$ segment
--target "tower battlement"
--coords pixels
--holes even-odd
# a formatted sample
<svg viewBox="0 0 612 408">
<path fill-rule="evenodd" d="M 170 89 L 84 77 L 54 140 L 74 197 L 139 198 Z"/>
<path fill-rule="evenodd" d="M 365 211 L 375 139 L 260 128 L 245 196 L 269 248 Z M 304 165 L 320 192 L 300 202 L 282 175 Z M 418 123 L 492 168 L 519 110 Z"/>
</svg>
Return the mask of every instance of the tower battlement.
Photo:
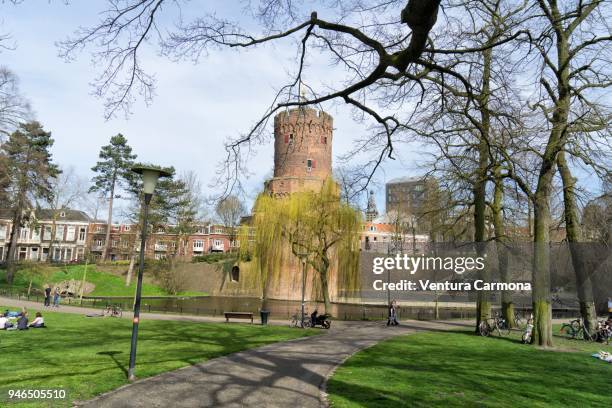
<svg viewBox="0 0 612 408">
<path fill-rule="evenodd" d="M 325 112 L 310 108 L 301 107 L 281 112 L 275 116 L 274 121 L 274 177 L 266 183 L 266 189 L 274 195 L 281 196 L 298 191 L 311 190 L 318 190 L 326 178 L 331 176 L 332 164 L 333 117 Z"/>
</svg>

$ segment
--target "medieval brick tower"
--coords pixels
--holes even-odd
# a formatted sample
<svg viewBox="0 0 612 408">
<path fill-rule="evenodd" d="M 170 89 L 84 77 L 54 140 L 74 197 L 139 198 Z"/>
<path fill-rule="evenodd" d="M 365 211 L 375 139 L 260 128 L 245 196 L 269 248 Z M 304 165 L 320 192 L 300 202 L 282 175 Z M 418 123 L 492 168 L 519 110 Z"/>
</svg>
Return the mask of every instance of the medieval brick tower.
<svg viewBox="0 0 612 408">
<path fill-rule="evenodd" d="M 327 177 L 331 176 L 332 168 L 332 153 L 333 119 L 329 114 L 310 108 L 299 107 L 275 115 L 274 124 L 275 149 L 274 156 L 274 177 L 266 182 L 266 190 L 276 197 L 282 197 L 297 191 L 311 190 L 318 191 Z"/>
</svg>

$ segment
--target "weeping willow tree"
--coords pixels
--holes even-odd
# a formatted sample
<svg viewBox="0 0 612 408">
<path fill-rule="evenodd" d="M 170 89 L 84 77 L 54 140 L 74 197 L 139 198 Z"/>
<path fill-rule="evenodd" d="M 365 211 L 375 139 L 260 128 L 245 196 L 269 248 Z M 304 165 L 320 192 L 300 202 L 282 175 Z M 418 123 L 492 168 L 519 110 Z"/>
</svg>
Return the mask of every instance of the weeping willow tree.
<svg viewBox="0 0 612 408">
<path fill-rule="evenodd" d="M 358 267 L 359 261 L 359 234 L 361 223 L 361 216 L 357 211 L 340 201 L 336 182 L 330 178 L 325 181 L 320 191 L 316 192 L 311 191 L 297 192 L 283 198 L 274 198 L 265 192 L 259 195 L 255 203 L 251 228 L 242 228 L 240 243 L 249 241 L 249 245 L 241 245 L 241 251 L 248 254 L 254 261 L 260 275 L 264 301 L 271 281 L 278 278 L 280 272 L 284 265 L 283 254 L 288 251 L 297 259 L 301 257 L 315 272 L 316 279 L 311 283 L 318 286 L 325 305 L 325 313 L 331 313 L 330 289 L 331 275 L 336 270 L 335 283 L 346 292 L 356 291 L 359 281 Z"/>
</svg>

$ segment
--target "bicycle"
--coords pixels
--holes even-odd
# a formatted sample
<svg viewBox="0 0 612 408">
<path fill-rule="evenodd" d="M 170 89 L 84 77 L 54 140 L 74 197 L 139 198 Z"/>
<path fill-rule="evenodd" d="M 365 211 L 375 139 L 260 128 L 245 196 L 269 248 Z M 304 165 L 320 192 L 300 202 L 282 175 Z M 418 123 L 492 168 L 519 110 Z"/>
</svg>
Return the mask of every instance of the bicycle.
<svg viewBox="0 0 612 408">
<path fill-rule="evenodd" d="M 489 318 L 480 322 L 479 327 L 479 334 L 484 337 L 489 336 L 493 331 L 497 331 L 499 337 L 509 335 L 511 331 L 511 329 L 505 319 L 504 319 L 496 313 L 496 316 L 492 318 Z"/>
<path fill-rule="evenodd" d="M 587 341 L 591 341 L 595 340 L 595 336 L 591 335 L 585 325 L 583 320 L 581 318 L 577 318 L 567 323 L 562 324 L 560 331 L 560 333 L 566 333 L 573 339 L 578 339 Z"/>
<path fill-rule="evenodd" d="M 302 323 L 302 316 L 301 311 L 299 311 L 292 315 L 289 325 L 289 327 L 296 327 L 305 328 L 309 327 L 309 324 L 310 320 L 305 313 L 304 320 Z"/>
<path fill-rule="evenodd" d="M 529 323 L 529 319 L 525 320 L 524 314 L 515 311 L 514 314 L 514 322 L 516 327 L 521 329 L 526 328 Z"/>
</svg>

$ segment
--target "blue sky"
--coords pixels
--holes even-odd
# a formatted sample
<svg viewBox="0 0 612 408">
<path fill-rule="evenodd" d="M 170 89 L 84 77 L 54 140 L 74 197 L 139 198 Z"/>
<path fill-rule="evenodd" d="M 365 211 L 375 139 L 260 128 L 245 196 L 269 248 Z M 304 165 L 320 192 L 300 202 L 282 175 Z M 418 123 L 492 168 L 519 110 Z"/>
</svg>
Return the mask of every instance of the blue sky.
<svg viewBox="0 0 612 408">
<path fill-rule="evenodd" d="M 93 96 L 90 83 L 97 73 L 86 51 L 75 62 L 67 63 L 59 58 L 55 42 L 65 39 L 80 25 L 87 26 L 96 22 L 106 2 L 92 1 L 74 1 L 68 5 L 60 1 L 26 1 L 16 6 L 0 3 L 0 32 L 9 33 L 16 45 L 16 50 L 5 51 L 0 54 L 0 64 L 8 67 L 19 76 L 21 90 L 31 102 L 37 119 L 54 135 L 53 155 L 62 166 L 73 166 L 84 177 L 91 177 L 90 169 L 95 163 L 100 146 L 108 143 L 110 136 L 120 132 L 124 134 L 140 160 L 175 166 L 179 172 L 189 170 L 197 171 L 206 186 L 212 181 L 219 158 L 223 157 L 223 140 L 245 131 L 259 118 L 271 101 L 277 87 L 287 82 L 288 74 L 294 67 L 294 48 L 289 44 L 281 44 L 245 52 L 226 50 L 213 53 L 197 65 L 187 62 L 176 63 L 157 55 L 152 47 L 144 56 L 143 65 L 157 77 L 156 95 L 150 107 L 138 102 L 129 118 L 120 117 L 105 121 L 102 101 Z M 365 126 L 354 122 L 348 109 L 343 106 L 328 106 L 327 110 L 335 117 L 334 154 L 339 155 L 349 150 L 352 140 L 367 133 Z M 262 188 L 265 177 L 272 169 L 272 145 L 260 146 L 251 166 L 252 175 L 247 182 L 247 192 L 252 196 Z M 379 208 L 383 208 L 384 180 L 416 172 L 409 155 L 388 166 L 378 176 L 379 185 L 374 185 L 379 197 Z M 310 81 L 319 82 L 339 74 L 323 63 L 320 67 L 312 67 Z M 192 3 L 188 3 L 182 13 L 199 12 Z M 236 5 L 231 14 L 242 15 L 242 9 Z M 226 7 L 230 2 L 215 1 L 216 7 Z M 213 187 L 206 192 L 215 193 Z"/>
<path fill-rule="evenodd" d="M 106 2 L 101 0 L 76 1 L 66 4 L 62 1 L 26 1 L 16 6 L 0 2 L 0 31 L 12 35 L 17 49 L 0 53 L 0 64 L 8 67 L 19 76 L 22 91 L 31 102 L 37 118 L 53 133 L 56 142 L 53 151 L 55 159 L 63 166 L 73 166 L 82 177 L 90 178 L 101 145 L 107 144 L 110 136 L 122 132 L 141 160 L 175 167 L 179 172 L 192 170 L 198 173 L 205 187 L 213 180 L 218 161 L 224 154 L 223 143 L 226 138 L 247 131 L 269 105 L 277 87 L 286 83 L 294 66 L 295 48 L 287 42 L 243 52 L 228 50 L 213 52 L 197 65 L 187 62 L 176 63 L 157 55 L 153 46 L 143 56 L 143 65 L 157 77 L 156 95 L 150 107 L 138 102 L 129 118 L 120 117 L 105 121 L 102 101 L 92 96 L 90 83 L 97 74 L 86 51 L 75 62 L 67 63 L 59 58 L 55 42 L 65 39 L 80 25 L 87 26 L 95 23 Z M 377 176 L 377 184 L 372 186 L 377 192 L 379 210 L 384 209 L 384 181 L 395 177 L 420 174 L 417 168 L 419 157 L 423 157 L 418 146 L 398 145 L 398 160 L 386 164 Z M 325 107 L 335 117 L 334 154 L 340 155 L 348 151 L 352 141 L 367 134 L 367 127 L 352 120 L 349 109 L 342 105 Z M 258 148 L 257 156 L 249 163 L 252 174 L 247 183 L 247 191 L 251 199 L 261 190 L 265 178 L 272 169 L 272 143 Z M 220 14 L 240 16 L 245 14 L 239 2 L 211 1 L 207 2 L 188 2 L 183 9 L 184 15 L 201 15 L 204 3 L 216 9 Z M 306 80 L 316 85 L 342 78 L 343 73 L 322 62 L 310 67 Z M 594 189 L 598 188 L 598 182 L 582 172 L 583 181 Z M 164 15 L 165 23 L 172 23 L 176 15 Z M 206 188 L 205 194 L 214 194 L 216 188 Z M 248 26 L 251 22 L 242 17 L 242 23 Z"/>
</svg>

